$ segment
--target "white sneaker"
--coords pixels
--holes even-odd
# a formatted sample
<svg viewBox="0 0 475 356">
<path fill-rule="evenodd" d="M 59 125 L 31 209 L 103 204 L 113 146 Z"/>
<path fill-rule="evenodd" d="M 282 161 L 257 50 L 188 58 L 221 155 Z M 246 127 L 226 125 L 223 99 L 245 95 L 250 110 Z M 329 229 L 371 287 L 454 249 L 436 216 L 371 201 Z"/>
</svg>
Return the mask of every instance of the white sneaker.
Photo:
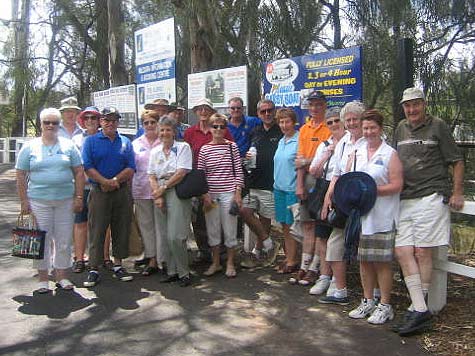
<svg viewBox="0 0 475 356">
<path fill-rule="evenodd" d="M 309 294 L 314 295 L 319 295 L 325 293 L 328 289 L 331 283 L 331 279 L 329 278 L 322 278 L 320 277 L 312 288 L 310 289 Z"/>
<path fill-rule="evenodd" d="M 375 324 L 377 325 L 384 324 L 386 321 L 391 320 L 394 318 L 394 313 L 391 305 L 386 304 L 382 304 L 380 303 L 368 319 L 368 323 Z"/>
<path fill-rule="evenodd" d="M 332 278 L 329 286 L 326 293 L 326 296 L 333 296 L 334 293 L 336 289 L 336 283 L 335 279 Z"/>
<path fill-rule="evenodd" d="M 349 317 L 355 319 L 362 319 L 366 317 L 367 315 L 371 314 L 376 307 L 374 301 L 375 300 L 368 300 L 364 298 L 361 301 L 360 305 L 355 309 L 349 312 Z"/>
</svg>

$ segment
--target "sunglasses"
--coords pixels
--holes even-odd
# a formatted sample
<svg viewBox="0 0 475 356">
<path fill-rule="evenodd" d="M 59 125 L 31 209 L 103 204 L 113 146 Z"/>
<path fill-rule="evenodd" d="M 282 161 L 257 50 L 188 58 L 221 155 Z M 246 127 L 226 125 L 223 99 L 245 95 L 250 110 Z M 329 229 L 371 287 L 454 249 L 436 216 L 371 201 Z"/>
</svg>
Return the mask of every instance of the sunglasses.
<svg viewBox="0 0 475 356">
<path fill-rule="evenodd" d="M 46 126 L 50 125 L 57 126 L 59 125 L 59 121 L 43 121 L 42 123 Z"/>
<path fill-rule="evenodd" d="M 97 120 L 98 118 L 97 116 L 91 115 L 86 115 L 85 117 L 84 115 L 84 120 L 89 120 L 87 119 L 93 120 Z"/>
<path fill-rule="evenodd" d="M 261 112 L 259 113 L 263 114 L 267 113 L 271 113 L 275 110 L 273 109 L 264 109 L 259 111 Z"/>
<path fill-rule="evenodd" d="M 212 128 L 215 129 L 220 129 L 224 130 L 226 127 L 226 125 L 212 125 Z"/>
<path fill-rule="evenodd" d="M 340 122 L 341 120 L 338 118 L 333 119 L 335 120 L 327 120 L 326 122 L 327 126 L 332 125 L 335 123 L 335 124 Z"/>
<path fill-rule="evenodd" d="M 143 122 L 143 126 L 153 125 L 157 123 L 157 121 L 153 120 L 149 120 L 151 121 L 145 121 Z"/>
<path fill-rule="evenodd" d="M 105 121 L 115 123 L 119 121 L 119 120 L 115 118 L 111 118 L 103 117 L 102 119 Z"/>
<path fill-rule="evenodd" d="M 240 110 L 243 108 L 240 106 L 238 107 L 230 107 L 230 110 L 235 111 Z"/>
</svg>

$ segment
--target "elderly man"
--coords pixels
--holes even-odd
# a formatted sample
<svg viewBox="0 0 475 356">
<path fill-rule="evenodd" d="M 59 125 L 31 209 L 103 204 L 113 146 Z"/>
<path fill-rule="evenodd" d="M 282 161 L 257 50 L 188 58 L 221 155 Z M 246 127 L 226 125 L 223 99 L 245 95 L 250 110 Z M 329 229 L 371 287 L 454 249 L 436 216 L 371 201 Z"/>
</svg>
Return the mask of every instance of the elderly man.
<svg viewBox="0 0 475 356">
<path fill-rule="evenodd" d="M 176 121 L 176 140 L 179 141 L 183 141 L 184 139 L 184 133 L 190 126 L 190 125 L 183 123 L 184 118 L 184 114 L 186 110 L 184 107 L 180 106 L 177 103 L 173 102 L 175 103 L 171 103 L 169 107 L 169 111 L 168 115 Z"/>
<path fill-rule="evenodd" d="M 314 283 L 318 276 L 318 265 L 319 259 L 317 254 L 314 255 L 316 238 L 315 237 L 315 222 L 310 216 L 307 207 L 307 201 L 308 193 L 315 185 L 315 178 L 309 172 L 309 167 L 318 146 L 330 137 L 331 133 L 324 120 L 327 105 L 324 93 L 320 91 L 312 91 L 308 97 L 310 119 L 300 128 L 297 157 L 295 163 L 297 170 L 297 180 L 296 195 L 302 202 L 300 209 L 301 219 L 304 237 L 301 267 L 296 277 L 290 281 L 294 283 L 297 282 L 302 285 L 309 285 Z"/>
<path fill-rule="evenodd" d="M 119 112 L 114 107 L 105 107 L 102 112 L 100 123 L 103 130 L 94 135 L 87 137 L 83 145 L 82 154 L 85 170 L 92 184 L 89 200 L 88 229 L 89 237 L 89 260 L 90 270 L 84 286 L 89 287 L 95 286 L 99 280 L 98 266 L 103 262 L 104 238 L 108 225 L 111 229 L 112 247 L 114 259 L 113 276 L 121 281 L 129 281 L 133 279 L 122 266 L 122 259 L 128 257 L 128 244 L 132 213 L 132 202 L 129 187 L 129 183 L 133 176 L 135 169 L 134 153 L 130 140 L 117 132 L 120 116 Z"/>
<path fill-rule="evenodd" d="M 61 103 L 60 111 L 62 115 L 62 120 L 59 127 L 58 136 L 70 139 L 74 136 L 83 132 L 83 130 L 77 122 L 77 117 L 81 110 L 81 109 L 78 105 L 78 100 L 74 97 L 69 97 L 62 100 Z"/>
<path fill-rule="evenodd" d="M 241 157 L 244 157 L 248 151 L 250 147 L 250 135 L 252 131 L 256 126 L 259 126 L 263 123 L 258 118 L 245 116 L 243 111 L 244 109 L 243 100 L 239 97 L 234 97 L 228 100 L 228 108 L 230 116 L 228 127 L 239 149 Z"/>
<path fill-rule="evenodd" d="M 256 167 L 250 171 L 249 184 L 250 192 L 243 199 L 243 206 L 241 210 L 241 215 L 243 220 L 255 234 L 257 239 L 255 246 L 249 259 L 242 261 L 241 266 L 251 268 L 256 266 L 256 262 L 260 262 L 265 255 L 268 264 L 273 263 L 279 248 L 279 244 L 271 239 L 270 234 L 271 220 L 274 215 L 274 205 L 273 190 L 274 180 L 273 176 L 274 168 L 274 162 L 273 158 L 278 146 L 279 141 L 283 135 L 274 118 L 275 110 L 274 104 L 271 100 L 263 99 L 257 105 L 257 109 L 258 115 L 262 122 L 262 126 L 260 125 L 256 126 L 250 134 L 251 147 L 256 148 Z M 256 212 L 260 218 L 255 217 Z M 251 155 L 248 151 L 248 159 Z"/>
<path fill-rule="evenodd" d="M 196 168 L 200 149 L 204 145 L 212 141 L 211 127 L 208 119 L 217 111 L 213 108 L 213 104 L 208 99 L 204 98 L 196 103 L 192 110 L 198 116 L 198 123 L 187 129 L 184 134 L 184 140 L 191 146 L 193 154 L 193 167 Z M 196 207 L 196 216 L 192 223 L 195 238 L 199 251 L 195 262 L 203 263 L 207 263 L 211 261 L 211 256 L 209 248 L 205 219 L 203 209 L 203 203 L 201 199 L 198 199 L 198 203 Z M 233 138 L 227 127 L 224 135 L 225 139 L 233 141 Z"/>
<path fill-rule="evenodd" d="M 450 222 L 450 208 L 461 210 L 464 204 L 463 189 L 464 164 L 462 155 L 444 121 L 425 113 L 427 105 L 423 91 L 415 87 L 404 90 L 401 102 L 406 118 L 400 122 L 394 134 L 394 143 L 403 165 L 404 183 L 401 199 L 399 224 L 395 244 L 395 252 L 403 273 L 405 282 L 412 302 L 402 324 L 397 329 L 400 335 L 407 335 L 425 327 L 431 318 L 425 299 L 430 286 L 432 271 L 432 252 L 435 247 L 449 244 Z M 449 183 L 449 166 L 452 166 L 452 190 Z"/>
</svg>

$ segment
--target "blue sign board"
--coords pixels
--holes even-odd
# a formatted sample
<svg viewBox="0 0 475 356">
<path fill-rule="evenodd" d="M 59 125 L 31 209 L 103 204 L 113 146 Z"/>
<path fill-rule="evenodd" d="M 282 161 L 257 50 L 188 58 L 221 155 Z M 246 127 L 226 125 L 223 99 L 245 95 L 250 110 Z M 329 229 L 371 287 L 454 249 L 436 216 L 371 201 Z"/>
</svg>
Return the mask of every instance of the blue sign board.
<svg viewBox="0 0 475 356">
<path fill-rule="evenodd" d="M 362 52 L 361 47 L 351 47 L 349 48 L 273 61 L 264 64 L 264 74 L 263 89 L 265 98 L 272 100 L 277 107 L 291 107 L 296 111 L 301 123 L 306 119 L 308 104 L 306 99 L 313 90 L 320 90 L 326 95 L 328 107 L 335 106 L 342 107 L 345 103 L 355 100 L 362 100 Z"/>
</svg>

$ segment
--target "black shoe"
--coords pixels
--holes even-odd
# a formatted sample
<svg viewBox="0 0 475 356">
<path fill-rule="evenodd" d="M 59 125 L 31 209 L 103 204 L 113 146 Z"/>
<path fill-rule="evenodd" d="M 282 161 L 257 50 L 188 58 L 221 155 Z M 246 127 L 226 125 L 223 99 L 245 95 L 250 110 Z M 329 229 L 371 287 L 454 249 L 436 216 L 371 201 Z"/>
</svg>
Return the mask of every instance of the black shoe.
<svg viewBox="0 0 475 356">
<path fill-rule="evenodd" d="M 412 312 L 413 311 L 406 310 L 406 311 L 403 316 L 398 318 L 398 320 L 391 324 L 393 325 L 390 326 L 390 330 L 396 333 L 399 333 L 399 331 L 407 322 Z"/>
<path fill-rule="evenodd" d="M 414 311 L 410 312 L 404 325 L 400 328 L 398 332 L 400 336 L 407 336 L 428 326 L 432 317 L 432 313 L 428 310 L 424 312 L 420 312 Z"/>
<path fill-rule="evenodd" d="M 196 256 L 193 261 L 193 264 L 208 264 L 212 262 L 211 253 L 208 251 L 201 250 L 197 252 Z"/>
<path fill-rule="evenodd" d="M 189 275 L 182 277 L 179 280 L 179 286 L 182 287 L 186 287 L 191 285 L 191 279 Z"/>
<path fill-rule="evenodd" d="M 97 271 L 93 270 L 92 270 L 88 273 L 87 280 L 83 282 L 83 285 L 86 287 L 92 287 L 96 286 L 99 280 L 99 274 Z"/>
<path fill-rule="evenodd" d="M 138 270 L 139 269 L 149 264 L 150 258 L 144 258 L 140 260 L 135 260 L 134 263 L 134 269 Z"/>
<path fill-rule="evenodd" d="M 168 283 L 175 282 L 179 280 L 179 278 L 177 274 L 173 274 L 175 275 L 170 275 L 165 278 L 160 280 L 160 283 Z"/>
<path fill-rule="evenodd" d="M 124 268 L 120 266 L 114 266 L 114 268 L 119 267 L 121 267 L 118 269 L 113 271 L 113 277 L 119 280 L 124 282 L 131 281 L 133 280 L 133 276 L 128 273 L 125 268 Z"/>
</svg>

